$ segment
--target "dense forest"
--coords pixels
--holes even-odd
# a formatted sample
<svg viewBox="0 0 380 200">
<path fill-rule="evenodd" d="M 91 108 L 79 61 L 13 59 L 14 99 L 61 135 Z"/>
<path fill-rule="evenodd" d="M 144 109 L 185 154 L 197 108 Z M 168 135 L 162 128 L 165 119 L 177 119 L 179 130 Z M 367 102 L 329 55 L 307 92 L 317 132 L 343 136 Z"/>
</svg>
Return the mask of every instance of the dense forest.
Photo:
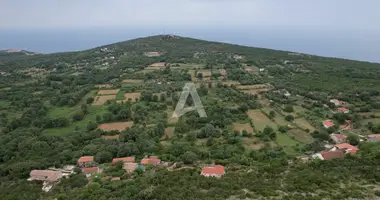
<svg viewBox="0 0 380 200">
<path fill-rule="evenodd" d="M 122 42 L 78 52 L 24 55 L 4 52 L 0 54 L 0 199 L 8 200 L 19 199 L 158 199 L 316 199 L 374 199 L 380 195 L 380 168 L 380 142 L 368 142 L 371 135 L 380 133 L 380 64 L 332 58 L 206 41 L 176 36 L 159 35 Z M 31 171 L 75 165 L 81 156 L 94 156 L 96 166 L 103 170 L 98 175 L 89 177 L 77 166 L 71 175 L 60 180 L 47 192 L 42 191 L 43 183 L 39 181 L 28 181 Z M 208 117 L 202 119 L 196 111 L 189 112 L 179 118 L 171 118 L 184 86 L 188 82 L 194 83 Z M 359 149 L 356 153 L 348 153 L 341 159 L 325 160 L 315 159 L 311 156 L 330 149 L 339 144 L 331 138 L 334 133 L 347 136 L 347 143 Z M 138 161 L 148 156 L 157 156 L 168 165 L 150 166 L 127 173 L 120 163 L 113 164 L 111 159 L 132 156 Z M 220 178 L 200 176 L 203 167 L 213 164 L 223 165 L 226 173 Z M 327 128 L 322 123 L 328 119 L 334 124 Z M 186 100 L 186 106 L 193 106 L 191 95 Z M 112 181 L 106 177 L 118 177 L 119 181 Z M 334 103 L 333 99 L 339 99 L 339 105 Z M 106 139 L 108 135 L 118 138 Z"/>
</svg>

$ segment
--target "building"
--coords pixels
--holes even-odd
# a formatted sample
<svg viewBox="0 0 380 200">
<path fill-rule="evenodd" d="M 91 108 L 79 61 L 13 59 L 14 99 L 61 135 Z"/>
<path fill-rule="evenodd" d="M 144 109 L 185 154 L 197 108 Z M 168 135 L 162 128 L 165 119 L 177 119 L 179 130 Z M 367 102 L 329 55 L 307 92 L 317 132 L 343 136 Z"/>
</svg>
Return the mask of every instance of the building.
<svg viewBox="0 0 380 200">
<path fill-rule="evenodd" d="M 373 135 L 368 135 L 367 142 L 379 142 L 380 140 L 380 134 L 371 134 Z"/>
<path fill-rule="evenodd" d="M 323 126 L 327 129 L 334 126 L 336 125 L 330 120 L 324 120 L 323 122 Z"/>
<path fill-rule="evenodd" d="M 123 163 L 130 162 L 134 163 L 135 162 L 135 158 L 133 157 L 123 157 L 121 158 L 114 158 L 112 161 L 112 163 L 116 163 L 117 162 L 122 161 Z"/>
<path fill-rule="evenodd" d="M 100 168 L 96 167 L 91 167 L 89 168 L 83 168 L 82 171 L 86 176 L 87 178 L 91 176 L 93 174 L 102 173 L 102 170 Z"/>
<path fill-rule="evenodd" d="M 157 156 L 151 156 L 148 158 L 144 158 L 141 160 L 141 164 L 144 165 L 150 165 L 148 164 L 156 166 L 160 164 L 161 162 L 160 158 L 159 160 Z"/>
<path fill-rule="evenodd" d="M 123 168 L 127 173 L 131 173 L 135 171 L 138 167 L 138 164 L 133 162 L 127 162 L 123 164 Z"/>
<path fill-rule="evenodd" d="M 82 156 L 84 157 L 80 157 L 77 162 L 78 166 L 81 167 L 88 167 L 92 165 L 93 165 L 94 161 L 94 156 Z"/>
<path fill-rule="evenodd" d="M 342 134 L 330 134 L 330 138 L 337 144 L 344 143 L 347 141 L 347 136 Z"/>
<path fill-rule="evenodd" d="M 342 107 L 340 107 L 336 109 L 336 111 L 342 113 L 346 113 L 346 114 L 350 112 L 350 110 L 346 108 Z"/>
<path fill-rule="evenodd" d="M 218 165 L 214 165 L 216 166 L 208 167 L 204 167 L 202 170 L 201 175 L 207 177 L 215 177 L 219 178 L 225 174 L 225 171 L 224 166 Z"/>
<path fill-rule="evenodd" d="M 336 146 L 329 151 L 333 151 L 340 150 L 345 150 L 346 153 L 355 153 L 360 149 L 356 147 L 347 143 L 344 143 L 340 144 L 334 145 Z"/>
<path fill-rule="evenodd" d="M 337 106 L 341 105 L 339 100 L 337 99 L 330 99 L 329 102 L 335 104 L 333 105 Z"/>
<path fill-rule="evenodd" d="M 260 72 L 264 72 L 266 70 L 264 68 L 260 68 L 259 70 Z"/>
<path fill-rule="evenodd" d="M 56 182 L 60 180 L 63 176 L 62 172 L 58 171 L 48 170 L 32 170 L 30 173 L 30 177 L 28 180 L 32 181 L 34 180 L 43 181 L 52 182 Z"/>
<path fill-rule="evenodd" d="M 335 159 L 344 158 L 345 154 L 345 152 L 340 150 L 334 150 L 336 151 L 331 151 L 318 153 L 313 155 L 312 157 L 317 159 L 326 160 L 331 160 Z"/>
</svg>

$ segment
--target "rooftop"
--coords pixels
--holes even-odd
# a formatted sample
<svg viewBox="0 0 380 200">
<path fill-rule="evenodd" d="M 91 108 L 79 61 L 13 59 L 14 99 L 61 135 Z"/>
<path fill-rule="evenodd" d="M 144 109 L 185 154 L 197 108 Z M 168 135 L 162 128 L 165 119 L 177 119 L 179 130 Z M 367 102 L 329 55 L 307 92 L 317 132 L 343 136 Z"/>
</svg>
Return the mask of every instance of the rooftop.
<svg viewBox="0 0 380 200">
<path fill-rule="evenodd" d="M 90 174 L 99 173 L 99 171 L 100 171 L 98 167 L 92 167 L 88 168 L 84 168 L 83 167 L 82 172 L 86 174 Z"/>
<path fill-rule="evenodd" d="M 321 154 L 325 161 L 326 160 L 330 160 L 339 158 L 343 158 L 345 155 L 346 154 L 342 151 L 339 150 L 337 151 L 321 152 Z"/>
<path fill-rule="evenodd" d="M 119 162 L 119 161 L 126 162 L 135 162 L 135 158 L 133 157 L 124 157 L 120 158 L 114 158 L 112 161 L 112 163 Z"/>
<path fill-rule="evenodd" d="M 49 181 L 53 182 L 57 181 L 62 177 L 62 173 L 58 171 L 48 170 L 32 170 L 30 173 L 31 180 L 38 180 Z"/>
<path fill-rule="evenodd" d="M 216 165 L 212 167 L 204 167 L 202 170 L 202 174 L 216 174 L 221 175 L 225 174 L 225 171 L 224 166 L 220 165 Z"/>
<path fill-rule="evenodd" d="M 338 144 L 335 146 L 339 149 L 348 149 L 346 150 L 350 153 L 354 153 L 358 151 L 360 149 L 347 143 L 341 143 L 343 144 Z"/>
<path fill-rule="evenodd" d="M 82 156 L 84 157 L 80 157 L 78 160 L 78 163 L 87 162 L 93 162 L 94 160 L 94 156 Z"/>
<path fill-rule="evenodd" d="M 331 120 L 324 120 L 323 123 L 326 127 L 331 127 L 335 125 Z"/>
</svg>

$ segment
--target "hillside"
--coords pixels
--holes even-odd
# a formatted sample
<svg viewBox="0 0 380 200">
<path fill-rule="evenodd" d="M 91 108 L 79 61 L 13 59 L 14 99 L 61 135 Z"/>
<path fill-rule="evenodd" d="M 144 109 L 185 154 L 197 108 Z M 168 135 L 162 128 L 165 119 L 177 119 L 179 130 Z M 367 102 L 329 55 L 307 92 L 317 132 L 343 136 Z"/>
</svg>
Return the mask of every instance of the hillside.
<svg viewBox="0 0 380 200">
<path fill-rule="evenodd" d="M 305 54 L 213 42 L 171 35 L 159 35 L 126 41 L 77 52 L 33 55 L 0 56 L 0 189 L 1 199 L 60 199 L 64 200 L 81 199 L 185 199 L 348 199 L 352 198 L 373 199 L 380 195 L 378 188 L 380 173 L 379 164 L 380 132 L 380 64 L 314 56 Z M 201 102 L 207 117 L 200 117 L 196 111 L 189 112 L 178 118 L 171 117 L 180 99 L 188 106 Z M 180 97 L 186 83 L 194 83 L 199 97 L 199 101 L 189 97 Z"/>
</svg>

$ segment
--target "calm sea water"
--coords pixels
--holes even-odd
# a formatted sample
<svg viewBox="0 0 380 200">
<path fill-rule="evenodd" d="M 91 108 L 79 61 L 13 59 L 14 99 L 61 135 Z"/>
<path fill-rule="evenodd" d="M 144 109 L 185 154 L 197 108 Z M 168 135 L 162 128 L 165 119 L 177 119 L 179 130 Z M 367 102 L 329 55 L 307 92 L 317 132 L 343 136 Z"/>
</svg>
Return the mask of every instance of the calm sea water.
<svg viewBox="0 0 380 200">
<path fill-rule="evenodd" d="M 267 29 L 263 28 L 259 29 L 249 28 L 169 28 L 165 29 L 161 28 L 101 28 L 70 30 L 0 30 L 0 49 L 22 49 L 46 53 L 82 50 L 121 41 L 142 37 L 160 34 L 172 34 L 209 40 L 226 42 L 250 46 L 292 51 L 324 56 L 346 58 L 350 59 L 374 62 L 380 62 L 380 33 L 364 33 L 352 31 L 332 31 L 310 30 L 278 29 Z"/>
</svg>

